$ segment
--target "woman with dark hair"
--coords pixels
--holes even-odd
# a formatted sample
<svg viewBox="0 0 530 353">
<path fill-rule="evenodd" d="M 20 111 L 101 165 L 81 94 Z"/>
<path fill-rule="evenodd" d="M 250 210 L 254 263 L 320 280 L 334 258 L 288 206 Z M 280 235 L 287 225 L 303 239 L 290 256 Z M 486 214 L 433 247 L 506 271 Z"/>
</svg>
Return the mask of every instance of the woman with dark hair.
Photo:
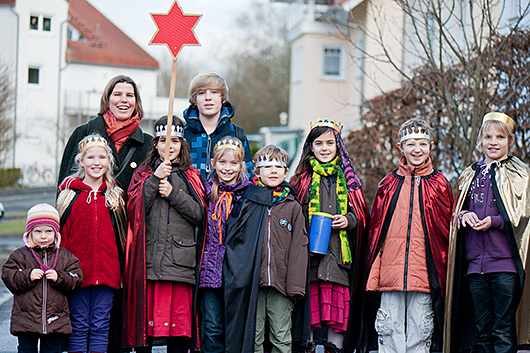
<svg viewBox="0 0 530 353">
<path fill-rule="evenodd" d="M 74 160 L 77 150 L 77 144 L 87 135 L 97 133 L 106 139 L 112 150 L 116 163 L 115 178 L 118 184 L 123 190 L 127 190 L 129 183 L 136 168 L 143 162 L 149 149 L 152 136 L 142 131 L 140 127 L 140 120 L 143 116 L 143 110 L 140 95 L 136 84 L 129 76 L 120 75 L 113 77 L 107 84 L 100 99 L 100 110 L 97 117 L 76 128 L 70 137 L 63 153 L 59 174 L 58 185 L 62 182 L 64 178 L 72 173 L 72 169 L 75 165 Z"/>
</svg>

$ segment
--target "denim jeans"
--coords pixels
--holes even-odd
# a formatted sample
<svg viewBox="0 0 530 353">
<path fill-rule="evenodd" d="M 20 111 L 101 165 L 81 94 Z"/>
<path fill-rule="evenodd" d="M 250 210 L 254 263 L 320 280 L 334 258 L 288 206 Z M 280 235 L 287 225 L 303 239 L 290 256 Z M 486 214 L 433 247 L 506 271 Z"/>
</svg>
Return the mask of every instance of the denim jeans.
<svg viewBox="0 0 530 353">
<path fill-rule="evenodd" d="M 70 294 L 69 301 L 70 306 L 72 329 L 72 333 L 69 337 L 69 351 L 76 352 L 86 352 L 87 350 L 91 352 L 107 352 L 108 339 L 110 320 L 110 312 L 113 303 L 114 289 L 105 285 L 98 285 L 79 288 L 75 290 Z"/>
<path fill-rule="evenodd" d="M 224 338 L 224 315 L 223 292 L 223 288 L 201 288 L 201 311 L 202 315 L 201 326 L 201 340 L 202 348 L 204 353 L 221 353 L 225 351 Z"/>
<path fill-rule="evenodd" d="M 42 335 L 35 333 L 27 333 L 23 334 L 18 334 L 18 353 L 38 353 L 38 343 L 40 338 L 40 353 L 62 353 L 61 344 L 61 339 L 63 335 L 57 334 L 50 334 Z"/>
<path fill-rule="evenodd" d="M 477 330 L 477 335 L 473 352 L 480 353 L 492 352 L 499 353 L 504 353 L 515 352 L 516 346 L 515 315 L 518 304 L 518 298 L 515 298 L 515 292 L 518 285 L 518 274 L 502 272 L 500 273 L 476 274 L 468 274 L 468 281 L 473 303 L 474 317 L 475 326 Z"/>
</svg>

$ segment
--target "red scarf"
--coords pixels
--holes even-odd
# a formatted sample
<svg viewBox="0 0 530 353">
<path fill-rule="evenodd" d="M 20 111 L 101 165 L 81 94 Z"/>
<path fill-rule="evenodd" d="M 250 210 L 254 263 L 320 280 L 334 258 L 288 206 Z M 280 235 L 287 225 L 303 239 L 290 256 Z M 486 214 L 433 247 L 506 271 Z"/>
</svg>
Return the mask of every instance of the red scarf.
<svg viewBox="0 0 530 353">
<path fill-rule="evenodd" d="M 131 134 L 138 128 L 140 123 L 140 119 L 138 113 L 137 113 L 126 121 L 124 122 L 118 122 L 116 118 L 109 109 L 103 115 L 108 134 L 115 146 L 117 151 L 119 152 L 120 148 Z"/>
</svg>

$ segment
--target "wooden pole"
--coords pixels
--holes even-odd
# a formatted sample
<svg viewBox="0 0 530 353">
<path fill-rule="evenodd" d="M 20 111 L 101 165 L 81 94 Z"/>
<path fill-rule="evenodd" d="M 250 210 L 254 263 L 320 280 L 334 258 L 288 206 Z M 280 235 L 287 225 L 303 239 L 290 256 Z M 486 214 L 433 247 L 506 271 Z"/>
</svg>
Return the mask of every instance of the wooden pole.
<svg viewBox="0 0 530 353">
<path fill-rule="evenodd" d="M 166 162 L 169 158 L 170 149 L 171 141 L 171 130 L 173 119 L 173 109 L 175 93 L 176 79 L 177 58 L 175 56 L 173 60 L 171 79 L 170 87 L 169 102 L 168 113 L 166 138 L 165 155 L 164 159 Z"/>
</svg>

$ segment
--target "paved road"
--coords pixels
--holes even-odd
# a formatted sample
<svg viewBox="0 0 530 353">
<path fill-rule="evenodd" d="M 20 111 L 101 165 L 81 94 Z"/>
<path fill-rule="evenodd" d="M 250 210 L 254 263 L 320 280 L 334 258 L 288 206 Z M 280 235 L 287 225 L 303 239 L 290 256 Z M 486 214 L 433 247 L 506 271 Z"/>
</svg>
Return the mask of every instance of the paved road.
<svg viewBox="0 0 530 353">
<path fill-rule="evenodd" d="M 0 191 L 0 201 L 4 204 L 6 211 L 5 216 L 22 213 L 26 213 L 29 208 L 36 204 L 45 202 L 54 205 L 55 203 L 55 199 L 56 187 L 48 187 L 46 188 L 22 189 L 18 190 Z"/>
<path fill-rule="evenodd" d="M 17 339 L 9 333 L 10 317 L 12 305 L 12 296 L 11 294 L 4 285 L 2 281 L 0 281 L 0 353 L 9 352 L 17 352 Z M 3 265 L 10 253 L 15 249 L 24 245 L 22 240 L 22 236 L 4 237 L 0 237 L 0 265 Z"/>
</svg>

